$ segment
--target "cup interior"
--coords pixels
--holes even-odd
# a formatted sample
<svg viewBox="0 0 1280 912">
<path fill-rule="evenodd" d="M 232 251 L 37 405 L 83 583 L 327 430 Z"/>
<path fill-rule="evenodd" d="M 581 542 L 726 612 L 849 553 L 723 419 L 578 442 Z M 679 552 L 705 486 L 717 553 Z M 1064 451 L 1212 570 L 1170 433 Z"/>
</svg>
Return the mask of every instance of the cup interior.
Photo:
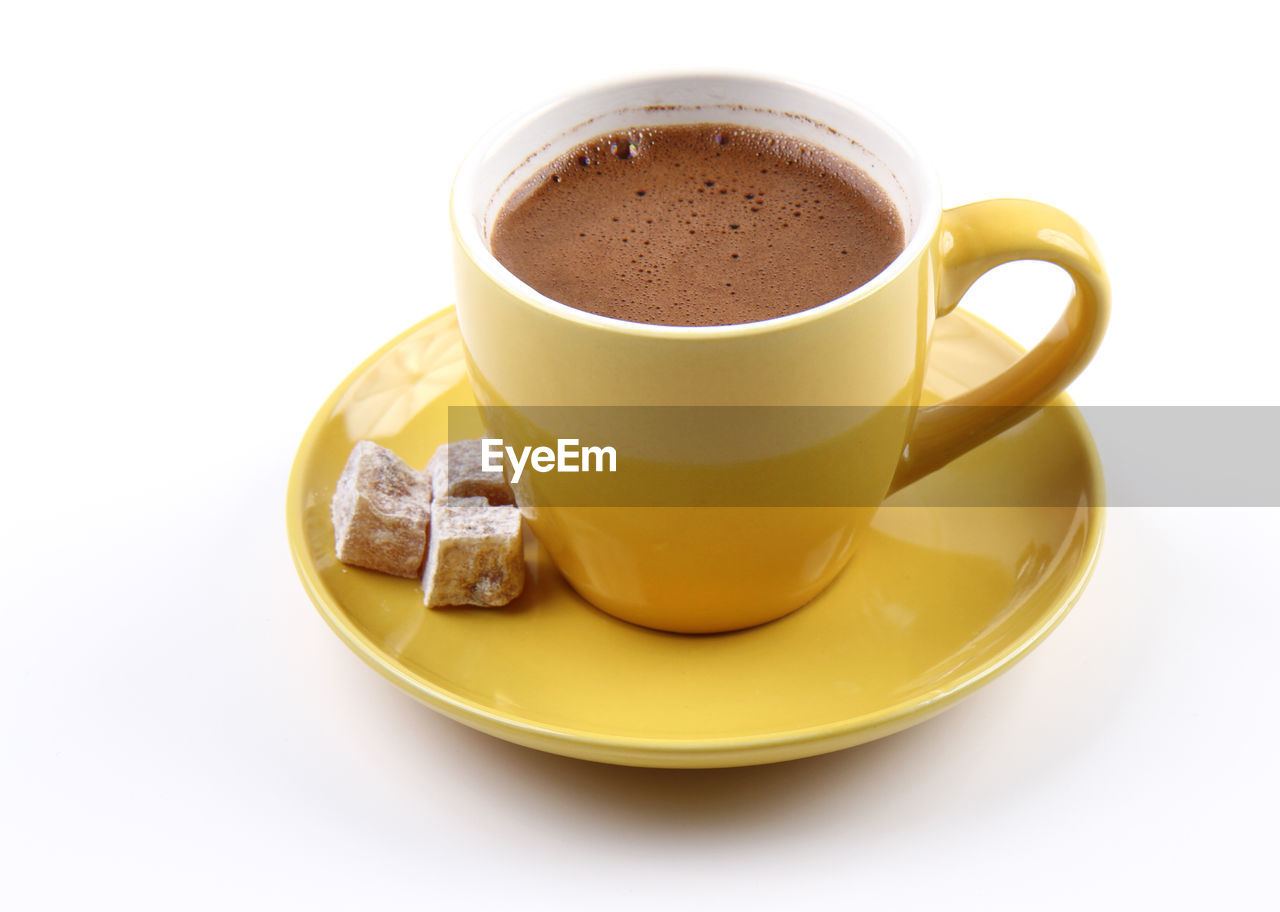
<svg viewBox="0 0 1280 912">
<path fill-rule="evenodd" d="M 859 296 L 912 260 L 930 237 L 940 215 L 940 196 L 933 176 L 910 147 L 892 129 L 848 101 L 805 86 L 753 76 L 700 74 L 661 76 L 613 84 L 558 99 L 533 112 L 507 120 L 490 131 L 464 160 L 455 180 L 452 204 L 455 229 L 468 254 L 504 286 L 545 306 L 550 302 L 506 270 L 492 255 L 488 240 L 495 220 L 508 200 L 535 174 L 563 154 L 595 136 L 622 129 L 678 123 L 729 123 L 782 133 L 815 145 L 854 164 L 875 180 L 898 211 L 908 239 L 904 251 L 877 278 L 850 293 Z M 708 329 L 704 327 L 673 327 L 680 330 Z M 775 319 L 790 320 L 797 314 Z"/>
</svg>

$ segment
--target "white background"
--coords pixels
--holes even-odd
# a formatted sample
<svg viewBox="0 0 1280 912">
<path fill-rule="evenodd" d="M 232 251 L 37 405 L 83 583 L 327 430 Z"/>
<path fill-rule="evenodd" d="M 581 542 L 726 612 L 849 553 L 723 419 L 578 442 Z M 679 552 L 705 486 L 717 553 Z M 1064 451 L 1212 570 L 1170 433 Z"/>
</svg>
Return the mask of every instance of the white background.
<svg viewBox="0 0 1280 912">
<path fill-rule="evenodd" d="M 296 581 L 285 543 L 284 482 L 303 429 L 332 388 L 375 347 L 451 299 L 445 199 L 463 150 L 496 118 L 563 90 L 641 70 L 727 67 L 794 77 L 858 99 L 907 134 L 940 173 L 947 206 L 992 196 L 1031 196 L 1066 208 L 1094 232 L 1112 271 L 1115 316 L 1101 353 L 1071 390 L 1081 404 L 1276 404 L 1277 68 L 1272 28 L 1245 4 L 1005 3 L 521 3 L 6 3 L 0 10 L 0 347 L 4 402 L 0 719 L 0 904 L 10 908 L 499 908 L 859 907 L 885 909 L 1261 908 L 1276 901 L 1275 858 L 1279 510 L 1113 509 L 1097 574 L 1074 612 L 1041 648 L 1003 678 L 935 721 L 860 749 L 771 767 L 711 772 L 634 771 L 563 759 L 498 742 L 433 714 L 380 679 L 328 632 Z M 990 278 L 965 304 L 1030 342 L 1066 300 L 1061 277 L 1029 265 Z M 1232 473 L 1232 442 L 1224 439 L 1211 473 Z"/>
</svg>

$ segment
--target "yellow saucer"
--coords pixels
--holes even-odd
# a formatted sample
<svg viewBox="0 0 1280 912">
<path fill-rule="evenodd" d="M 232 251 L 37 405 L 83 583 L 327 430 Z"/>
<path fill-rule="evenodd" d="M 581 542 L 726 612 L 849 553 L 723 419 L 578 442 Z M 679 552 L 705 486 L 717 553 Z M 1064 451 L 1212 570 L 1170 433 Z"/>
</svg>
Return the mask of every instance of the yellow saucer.
<svg viewBox="0 0 1280 912">
<path fill-rule="evenodd" d="M 1081 416 L 1066 398 L 889 500 L 848 568 L 815 601 L 781 620 L 739 633 L 697 636 L 666 634 L 629 625 L 594 609 L 568 588 L 535 540 L 527 542 L 528 581 L 525 593 L 507 609 L 427 610 L 415 582 L 342 566 L 334 558 L 328 502 L 353 441 L 372 438 L 420 466 L 447 436 L 448 406 L 471 404 L 456 321 L 452 310 L 436 315 L 391 341 L 345 380 L 320 410 L 301 443 L 290 478 L 287 508 L 291 547 L 300 576 L 323 617 L 347 645 L 387 679 L 433 708 L 480 731 L 541 750 L 604 762 L 655 767 L 720 767 L 774 762 L 837 750 L 887 735 L 931 717 L 1012 666 L 1048 634 L 1080 596 L 1101 546 L 1104 484 L 1095 448 Z M 950 396 L 997 372 L 1020 352 L 1014 344 L 975 317 L 958 311 L 937 323 L 926 384 L 930 400 Z M 1076 506 L 993 507 L 937 506 L 959 484 L 968 492 L 1016 490 L 1012 503 L 1071 504 Z"/>
</svg>

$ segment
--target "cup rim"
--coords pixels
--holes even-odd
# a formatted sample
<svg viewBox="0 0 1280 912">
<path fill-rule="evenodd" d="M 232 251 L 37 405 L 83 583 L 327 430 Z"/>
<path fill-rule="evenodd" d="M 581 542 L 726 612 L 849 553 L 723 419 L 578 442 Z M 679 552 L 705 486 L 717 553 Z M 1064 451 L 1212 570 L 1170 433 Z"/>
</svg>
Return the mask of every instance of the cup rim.
<svg viewBox="0 0 1280 912">
<path fill-rule="evenodd" d="M 941 193 L 936 174 L 925 163 L 913 146 L 881 118 L 844 96 L 800 81 L 754 73 L 720 69 L 658 72 L 593 84 L 581 89 L 562 92 L 533 107 L 522 109 L 496 122 L 469 149 L 456 172 L 450 194 L 450 214 L 454 239 L 476 266 L 505 291 L 542 312 L 586 327 L 645 337 L 673 339 L 716 339 L 761 334 L 800 326 L 856 304 L 892 282 L 925 250 L 942 218 Z M 541 293 L 520 279 L 496 258 L 477 227 L 463 188 L 476 189 L 480 161 L 519 127 L 538 119 L 573 99 L 653 82 L 724 81 L 740 84 L 770 85 L 817 98 L 846 109 L 891 140 L 912 170 L 921 191 L 911 196 L 920 205 L 920 216 L 914 230 L 900 254 L 869 281 L 832 300 L 798 312 L 755 322 L 701 326 L 650 324 L 609 317 L 580 310 Z"/>
</svg>

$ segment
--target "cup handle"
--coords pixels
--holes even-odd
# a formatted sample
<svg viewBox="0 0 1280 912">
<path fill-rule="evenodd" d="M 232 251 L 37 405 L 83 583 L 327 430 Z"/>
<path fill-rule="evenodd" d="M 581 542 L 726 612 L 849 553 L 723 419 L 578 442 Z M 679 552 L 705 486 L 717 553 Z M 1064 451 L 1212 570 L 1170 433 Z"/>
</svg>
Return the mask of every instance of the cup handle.
<svg viewBox="0 0 1280 912">
<path fill-rule="evenodd" d="M 1026 418 L 1060 392 L 1088 363 L 1101 341 L 1110 311 L 1110 287 L 1094 240 L 1072 217 L 1053 207 L 1028 200 L 996 198 L 944 211 L 939 234 L 940 276 L 937 316 L 946 316 L 980 275 L 1006 262 L 1025 259 L 1048 261 L 1064 269 L 1074 281 L 1074 294 L 1062 317 L 1041 342 L 1007 369 L 979 387 L 937 405 L 920 408 L 888 493 L 892 494 Z"/>
</svg>

